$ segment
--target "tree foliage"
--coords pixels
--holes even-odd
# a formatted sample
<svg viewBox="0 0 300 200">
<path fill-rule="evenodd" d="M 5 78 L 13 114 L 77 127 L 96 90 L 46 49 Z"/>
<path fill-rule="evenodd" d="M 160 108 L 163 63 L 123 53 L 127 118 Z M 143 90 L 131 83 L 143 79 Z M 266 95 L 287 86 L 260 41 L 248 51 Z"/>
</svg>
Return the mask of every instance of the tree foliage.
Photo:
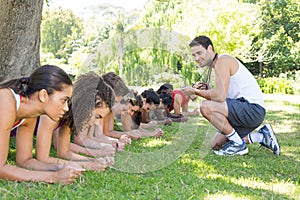
<svg viewBox="0 0 300 200">
<path fill-rule="evenodd" d="M 261 25 L 259 35 L 258 33 L 254 42 L 255 51 L 262 55 L 263 59 L 257 59 L 258 62 L 263 62 L 264 66 L 265 64 L 264 70 L 265 76 L 277 76 L 281 73 L 292 72 L 300 69 L 299 63 L 300 63 L 299 53 L 300 53 L 299 45 L 300 33 L 299 35 L 300 25 L 299 23 L 300 19 L 300 5 L 299 1 L 293 0 L 280 0 L 276 1 L 272 0 L 261 0 L 259 4 L 261 13 Z"/>
<path fill-rule="evenodd" d="M 70 10 L 64 10 L 60 8 L 53 10 L 47 9 L 43 14 L 41 29 L 42 34 L 41 43 L 42 52 L 47 53 L 51 52 L 57 58 L 63 58 L 67 59 L 72 53 L 82 45 L 78 40 L 82 37 L 83 31 L 83 27 L 82 20 L 78 17 Z"/>
<path fill-rule="evenodd" d="M 292 72 L 299 69 L 299 51 L 300 47 L 299 38 L 299 2 L 295 0 L 217 0 L 213 1 L 205 0 L 201 1 L 197 0 L 166 0 L 162 1 L 154 0 L 149 0 L 143 10 L 129 12 L 119 7 L 113 7 L 108 5 L 94 6 L 87 9 L 90 17 L 84 20 L 84 26 L 76 26 L 80 31 L 68 35 L 68 41 L 61 42 L 62 47 L 58 47 L 54 56 L 63 57 L 74 66 L 80 68 L 81 73 L 92 70 L 102 73 L 113 70 L 119 74 L 131 85 L 148 85 L 157 83 L 157 75 L 165 73 L 176 74 L 182 78 L 185 84 L 189 84 L 204 77 L 206 72 L 199 72 L 189 53 L 188 43 L 197 35 L 206 35 L 211 38 L 218 53 L 228 53 L 242 60 L 256 76 L 264 72 L 264 76 L 277 76 L 282 72 Z M 45 36 L 48 40 L 41 45 L 53 45 L 57 44 L 50 39 L 59 37 L 57 34 L 53 37 Z M 67 26 L 57 26 L 62 33 L 68 33 Z M 181 39 L 176 42 L 172 41 L 171 35 L 180 35 Z M 88 55 L 86 62 L 78 61 L 84 54 Z M 173 48 L 171 43 L 182 43 L 179 47 Z M 80 25 L 81 19 L 74 18 Z M 59 22 L 54 17 L 50 21 Z"/>
</svg>

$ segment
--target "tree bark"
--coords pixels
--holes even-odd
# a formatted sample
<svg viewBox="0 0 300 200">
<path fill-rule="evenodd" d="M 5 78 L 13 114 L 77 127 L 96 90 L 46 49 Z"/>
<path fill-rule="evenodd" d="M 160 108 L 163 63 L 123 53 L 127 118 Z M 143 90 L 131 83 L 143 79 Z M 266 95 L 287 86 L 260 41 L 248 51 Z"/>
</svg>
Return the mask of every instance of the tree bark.
<svg viewBox="0 0 300 200">
<path fill-rule="evenodd" d="M 0 81 L 5 79 L 18 78 L 22 76 L 27 76 L 31 74 L 32 70 L 40 65 L 39 51 L 40 45 L 40 27 L 42 16 L 43 0 L 0 0 Z"/>
<path fill-rule="evenodd" d="M 123 33 L 120 33 L 120 38 L 118 50 L 118 54 L 119 70 L 120 70 L 119 75 L 122 79 L 124 78 L 123 75 L 123 60 L 124 48 L 124 44 Z"/>
<path fill-rule="evenodd" d="M 263 63 L 261 62 L 259 62 L 259 69 L 260 73 L 259 74 L 259 78 L 263 78 Z"/>
</svg>

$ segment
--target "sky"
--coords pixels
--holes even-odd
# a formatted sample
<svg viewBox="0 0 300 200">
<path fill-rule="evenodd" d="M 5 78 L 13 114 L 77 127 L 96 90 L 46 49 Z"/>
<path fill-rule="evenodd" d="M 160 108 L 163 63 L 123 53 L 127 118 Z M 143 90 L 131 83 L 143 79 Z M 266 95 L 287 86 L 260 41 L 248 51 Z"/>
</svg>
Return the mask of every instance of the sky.
<svg viewBox="0 0 300 200">
<path fill-rule="evenodd" d="M 61 7 L 66 9 L 70 9 L 74 12 L 77 13 L 81 12 L 84 8 L 85 7 L 93 5 L 106 4 L 111 4 L 115 6 L 119 6 L 125 8 L 126 10 L 139 9 L 143 8 L 145 4 L 146 4 L 148 0 L 50 0 L 50 7 L 56 7 L 61 6 Z"/>
</svg>

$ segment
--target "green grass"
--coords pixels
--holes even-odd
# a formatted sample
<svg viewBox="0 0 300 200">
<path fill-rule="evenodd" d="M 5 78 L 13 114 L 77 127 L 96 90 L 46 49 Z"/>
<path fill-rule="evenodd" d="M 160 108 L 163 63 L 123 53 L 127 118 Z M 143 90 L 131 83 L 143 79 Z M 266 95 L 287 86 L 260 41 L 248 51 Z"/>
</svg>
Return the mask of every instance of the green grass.
<svg viewBox="0 0 300 200">
<path fill-rule="evenodd" d="M 32 183 L 20 183 L 4 180 L 0 180 L 0 199 L 154 199 L 256 199 L 300 199 L 300 177 L 299 173 L 300 165 L 300 96 L 280 95 L 266 95 L 267 112 L 266 121 L 271 122 L 281 146 L 282 152 L 280 156 L 274 156 L 271 151 L 256 144 L 249 145 L 249 154 L 245 156 L 229 157 L 220 157 L 213 154 L 209 147 L 209 141 L 215 131 L 207 122 L 200 117 L 189 118 L 188 123 L 175 123 L 171 126 L 162 127 L 165 135 L 161 139 L 150 138 L 134 141 L 132 145 L 126 147 L 126 151 L 117 153 L 114 167 L 103 172 L 85 172 L 74 184 L 65 186 L 58 184 Z M 14 163 L 15 156 L 14 141 L 12 141 L 9 156 L 9 163 Z"/>
</svg>

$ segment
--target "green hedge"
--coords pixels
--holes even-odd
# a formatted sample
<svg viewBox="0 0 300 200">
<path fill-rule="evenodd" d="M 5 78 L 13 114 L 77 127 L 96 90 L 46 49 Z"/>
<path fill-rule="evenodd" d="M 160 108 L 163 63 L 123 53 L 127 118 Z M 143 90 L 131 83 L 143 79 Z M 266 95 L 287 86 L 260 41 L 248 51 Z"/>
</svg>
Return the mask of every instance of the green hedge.
<svg viewBox="0 0 300 200">
<path fill-rule="evenodd" d="M 263 93 L 270 94 L 276 93 L 287 94 L 295 94 L 294 86 L 293 85 L 294 81 L 292 80 L 290 80 L 284 77 L 268 77 L 266 78 L 258 79 L 258 83 Z"/>
</svg>

